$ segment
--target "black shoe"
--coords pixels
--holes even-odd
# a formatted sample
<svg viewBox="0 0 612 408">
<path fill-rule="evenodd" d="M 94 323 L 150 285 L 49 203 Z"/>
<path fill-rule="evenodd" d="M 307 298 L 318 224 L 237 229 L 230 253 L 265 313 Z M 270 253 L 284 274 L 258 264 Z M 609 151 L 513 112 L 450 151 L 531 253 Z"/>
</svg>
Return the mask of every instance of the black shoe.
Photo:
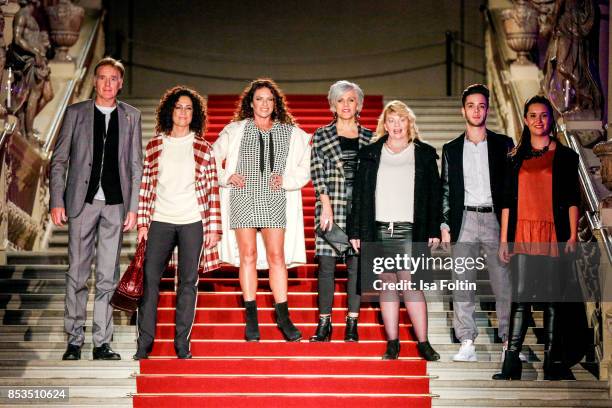
<svg viewBox="0 0 612 408">
<path fill-rule="evenodd" d="M 122 360 L 119 354 L 113 351 L 108 343 L 104 343 L 99 347 L 93 347 L 93 360 Z"/>
<path fill-rule="evenodd" d="M 260 340 L 260 335 L 258 323 L 257 309 L 257 305 L 255 300 L 251 301 L 244 301 L 246 316 L 245 339 L 248 342 L 256 342 Z"/>
<path fill-rule="evenodd" d="M 393 360 L 398 359 L 400 351 L 400 344 L 399 339 L 394 339 L 396 340 L 388 340 L 387 343 L 387 347 L 385 353 L 382 357 L 383 360 Z"/>
<path fill-rule="evenodd" d="M 149 354 L 145 351 L 141 350 L 137 350 L 137 351 L 133 356 L 133 360 L 137 360 L 147 359 L 149 358 Z"/>
<path fill-rule="evenodd" d="M 326 342 L 330 341 L 332 333 L 331 314 L 326 316 L 319 316 L 318 324 L 314 335 L 310 338 L 310 342 Z"/>
<path fill-rule="evenodd" d="M 557 381 L 575 381 L 576 379 L 571 370 L 571 369 L 562 365 L 553 368 L 545 369 L 544 372 L 544 380 Z"/>
<path fill-rule="evenodd" d="M 63 355 L 62 360 L 80 360 L 81 358 L 81 347 L 76 345 L 68 344 L 67 348 L 64 354 Z"/>
<path fill-rule="evenodd" d="M 346 319 L 345 333 L 344 342 L 359 342 L 358 329 L 358 317 L 347 316 Z"/>
<path fill-rule="evenodd" d="M 191 359 L 192 357 L 192 353 L 188 350 L 186 351 L 177 351 L 176 354 L 179 359 Z"/>
<path fill-rule="evenodd" d="M 551 353 L 550 351 L 545 351 L 545 355 L 543 367 L 544 375 L 544 380 L 556 381 L 567 380 L 572 381 L 576 379 L 572 372 L 570 368 L 565 365 L 562 361 L 556 361 L 550 357 Z"/>
<path fill-rule="evenodd" d="M 298 341 L 302 338 L 302 334 L 295 326 L 290 319 L 289 314 L 287 302 L 283 302 L 275 304 L 276 320 L 277 326 L 281 331 L 286 340 L 293 342 Z"/>
<path fill-rule="evenodd" d="M 417 344 L 417 348 L 420 355 L 422 357 L 427 361 L 436 361 L 440 359 L 440 355 L 434 350 L 428 340 L 424 342 L 418 342 Z"/>
<path fill-rule="evenodd" d="M 493 375 L 492 378 L 494 380 L 520 380 L 522 373 L 522 363 L 519 357 L 519 351 L 514 351 L 506 350 L 504 360 L 502 367 L 502 372 Z"/>
</svg>

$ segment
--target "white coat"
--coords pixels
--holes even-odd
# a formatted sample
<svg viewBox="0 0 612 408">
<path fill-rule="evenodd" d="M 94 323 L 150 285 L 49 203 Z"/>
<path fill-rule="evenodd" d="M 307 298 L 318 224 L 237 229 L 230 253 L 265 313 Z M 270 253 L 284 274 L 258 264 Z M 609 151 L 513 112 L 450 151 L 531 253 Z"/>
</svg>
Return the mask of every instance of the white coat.
<svg viewBox="0 0 612 408">
<path fill-rule="evenodd" d="M 299 128 L 294 126 L 292 131 L 284 174 L 282 176 L 282 187 L 286 192 L 286 226 L 284 244 L 285 264 L 289 267 L 294 267 L 306 263 L 303 214 L 301 188 L 307 184 L 310 178 L 310 142 L 311 136 Z M 218 138 L 213 145 L 213 149 L 216 162 L 219 181 L 221 201 L 221 213 L 223 234 L 219 249 L 221 261 L 237 266 L 241 265 L 237 242 L 234 230 L 230 230 L 230 187 L 227 183 L 229 177 L 235 173 L 238 163 L 240 146 L 244 131 L 246 120 L 229 123 L 220 133 Z M 257 269 L 268 269 L 267 257 L 261 234 L 257 232 Z"/>
</svg>

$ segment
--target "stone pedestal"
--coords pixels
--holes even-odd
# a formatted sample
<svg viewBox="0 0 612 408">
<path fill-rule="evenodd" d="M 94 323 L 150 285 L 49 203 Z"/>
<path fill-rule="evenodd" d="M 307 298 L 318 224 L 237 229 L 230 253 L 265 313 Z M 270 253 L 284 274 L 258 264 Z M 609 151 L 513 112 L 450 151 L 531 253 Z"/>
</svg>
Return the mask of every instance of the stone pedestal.
<svg viewBox="0 0 612 408">
<path fill-rule="evenodd" d="M 13 22 L 15 14 L 19 11 L 20 7 L 17 3 L 11 2 L 1 7 L 4 16 L 5 22 L 4 31 L 3 33 L 5 44 L 10 44 L 13 40 Z"/>
<path fill-rule="evenodd" d="M 57 61 L 53 60 L 49 62 L 49 66 L 52 74 L 53 79 L 57 79 L 66 80 L 75 79 L 76 69 L 75 64 L 71 61 Z"/>
</svg>

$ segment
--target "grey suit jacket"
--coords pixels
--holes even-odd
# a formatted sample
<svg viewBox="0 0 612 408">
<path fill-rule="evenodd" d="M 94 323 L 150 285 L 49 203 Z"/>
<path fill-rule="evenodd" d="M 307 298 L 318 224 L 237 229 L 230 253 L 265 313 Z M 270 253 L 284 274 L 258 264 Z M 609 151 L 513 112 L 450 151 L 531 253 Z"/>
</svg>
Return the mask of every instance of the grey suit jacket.
<svg viewBox="0 0 612 408">
<path fill-rule="evenodd" d="M 65 208 L 68 217 L 78 216 L 84 206 L 93 160 L 94 100 L 87 100 L 72 105 L 67 108 L 64 117 L 62 127 L 53 152 L 50 165 L 50 208 Z M 121 189 L 125 212 L 137 212 L 139 189 L 142 173 L 142 152 L 141 115 L 139 110 L 123 102 L 117 101 L 119 132 L 119 142 L 118 155 Z"/>
</svg>

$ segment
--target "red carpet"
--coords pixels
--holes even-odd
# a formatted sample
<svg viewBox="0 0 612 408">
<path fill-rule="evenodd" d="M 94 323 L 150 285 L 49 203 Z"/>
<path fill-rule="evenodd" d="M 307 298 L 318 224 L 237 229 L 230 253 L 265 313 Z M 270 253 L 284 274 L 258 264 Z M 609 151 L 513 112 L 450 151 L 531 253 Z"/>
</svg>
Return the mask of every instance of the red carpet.
<svg viewBox="0 0 612 408">
<path fill-rule="evenodd" d="M 258 299 L 261 343 L 244 342 L 244 316 L 236 267 L 228 267 L 200 279 L 195 323 L 192 332 L 192 360 L 176 360 L 173 347 L 175 295 L 173 289 L 174 279 L 171 275 L 163 278 L 158 313 L 159 322 L 152 359 L 140 361 L 140 374 L 137 378 L 137 394 L 134 398 L 134 407 L 175 407 L 182 406 L 233 407 L 360 407 L 364 406 L 430 408 L 431 402 L 425 361 L 417 357 L 416 346 L 409 331 L 410 325 L 404 310 L 401 317 L 402 360 L 394 361 L 380 361 L 386 343 L 378 309 L 367 304 L 362 305 L 359 327 L 361 342 L 344 344 L 344 318 L 346 314 L 345 268 L 339 268 L 332 318 L 334 330 L 331 343 L 309 343 L 307 339 L 313 334 L 318 316 L 316 295 L 317 285 L 314 259 L 314 193 L 310 184 L 303 191 L 306 243 L 309 264 L 289 271 L 289 304 L 292 319 L 303 333 L 304 341 L 297 343 L 285 343 L 274 322 L 273 303 L 266 272 L 260 272 Z M 318 95 L 293 95 L 288 97 L 289 105 L 300 126 L 309 133 L 331 121 L 326 97 Z M 207 139 L 212 142 L 232 117 L 237 99 L 236 95 L 211 95 L 208 102 L 209 123 Z M 360 122 L 371 129 L 375 129 L 377 117 L 382 109 L 382 96 L 366 97 Z"/>
</svg>

